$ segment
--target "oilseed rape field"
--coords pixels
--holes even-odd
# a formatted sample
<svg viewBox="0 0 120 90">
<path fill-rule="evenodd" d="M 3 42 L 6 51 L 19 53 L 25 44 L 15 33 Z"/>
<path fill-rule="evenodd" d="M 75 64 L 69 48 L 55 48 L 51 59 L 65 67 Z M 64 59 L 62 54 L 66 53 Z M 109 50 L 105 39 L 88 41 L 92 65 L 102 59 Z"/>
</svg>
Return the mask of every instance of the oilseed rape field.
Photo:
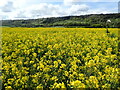
<svg viewBox="0 0 120 90">
<path fill-rule="evenodd" d="M 118 53 L 119 55 L 118 48 L 118 29 L 116 28 L 110 28 L 108 29 L 110 33 L 106 33 L 106 29 L 104 28 L 15 28 L 5 27 L 3 28 L 2 29 L 2 61 L 1 59 L 2 67 L 2 88 L 5 89 L 10 89 L 21 90 L 27 88 L 33 89 L 48 88 L 53 89 L 60 88 L 64 88 L 68 89 L 73 88 L 113 88 L 120 89 L 119 86 L 119 64 Z"/>
</svg>

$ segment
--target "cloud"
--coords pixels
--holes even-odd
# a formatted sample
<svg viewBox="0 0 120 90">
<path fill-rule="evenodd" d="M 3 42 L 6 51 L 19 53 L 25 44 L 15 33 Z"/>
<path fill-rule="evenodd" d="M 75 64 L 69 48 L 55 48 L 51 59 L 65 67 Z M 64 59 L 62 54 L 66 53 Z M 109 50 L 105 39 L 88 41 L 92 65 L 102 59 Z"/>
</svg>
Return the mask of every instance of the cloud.
<svg viewBox="0 0 120 90">
<path fill-rule="evenodd" d="M 67 6 L 74 4 L 75 1 L 78 1 L 76 0 L 64 0 L 64 5 L 68 5 Z"/>
<path fill-rule="evenodd" d="M 31 14 L 36 15 L 42 16 L 45 15 L 50 15 L 57 14 L 59 12 L 60 8 L 60 6 L 59 5 L 55 5 L 44 3 L 43 4 L 35 5 L 28 9 L 32 10 L 31 11 Z M 46 10 L 47 10 L 47 11 L 46 12 Z"/>
<path fill-rule="evenodd" d="M 6 4 L 2 7 L 2 11 L 5 12 L 12 12 L 10 11 L 14 10 L 13 2 L 7 2 L 7 4 Z"/>
<path fill-rule="evenodd" d="M 58 17 L 63 16 L 74 15 L 78 15 L 83 12 L 85 12 L 89 10 L 89 7 L 88 6 L 84 4 L 80 5 L 72 5 L 66 8 L 65 9 L 64 5 L 57 5 L 45 3 L 43 3 L 36 5 L 32 5 L 32 6 L 27 8 L 22 11 L 19 11 L 21 12 L 17 14 L 16 18 L 35 18 L 50 17 Z"/>
<path fill-rule="evenodd" d="M 6 0 L 0 0 L 0 7 L 4 6 L 7 2 Z"/>
<path fill-rule="evenodd" d="M 27 17 L 24 12 L 25 11 L 22 11 L 18 12 L 18 14 L 14 17 L 18 19 L 23 19 L 27 18 Z"/>
<path fill-rule="evenodd" d="M 63 4 L 66 6 L 69 6 L 74 5 L 79 3 L 80 4 L 84 2 L 84 3 L 87 2 L 119 2 L 119 0 L 63 0 Z"/>
<path fill-rule="evenodd" d="M 79 14 L 83 12 L 85 12 L 89 10 L 89 7 L 87 5 L 83 4 L 79 5 L 72 5 L 68 11 L 68 14 L 72 15 Z"/>
<path fill-rule="evenodd" d="M 18 10 L 13 12 L 13 16 L 10 18 L 15 19 L 31 19 L 29 18 L 33 19 L 32 18 L 36 19 L 34 18 L 48 17 L 54 17 L 64 15 L 65 13 L 64 9 L 59 5 L 55 5 L 46 3 L 40 3 L 42 4 L 32 5 L 30 6 L 32 7 L 28 7 L 23 9 L 18 9 Z"/>
<path fill-rule="evenodd" d="M 114 10 L 114 12 L 110 10 L 112 9 L 107 9 L 103 7 L 95 9 L 93 9 L 91 11 L 91 9 L 84 13 L 83 14 L 83 15 L 88 14 L 101 14 L 102 13 L 103 14 L 112 13 L 116 13 Z"/>
</svg>

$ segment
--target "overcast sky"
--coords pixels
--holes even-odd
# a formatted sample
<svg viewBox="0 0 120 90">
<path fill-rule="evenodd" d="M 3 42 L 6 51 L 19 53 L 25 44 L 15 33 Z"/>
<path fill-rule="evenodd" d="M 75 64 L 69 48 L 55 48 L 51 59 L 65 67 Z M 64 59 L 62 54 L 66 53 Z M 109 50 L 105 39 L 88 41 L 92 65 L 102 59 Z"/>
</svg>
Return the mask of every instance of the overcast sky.
<svg viewBox="0 0 120 90">
<path fill-rule="evenodd" d="M 102 14 L 111 13 L 117 13 L 118 11 L 118 1 L 120 0 L 0 0 L 0 17 L 3 19 L 32 19 L 46 17 L 58 17 L 72 15 L 78 15 L 93 14 L 97 14 L 104 13 Z"/>
</svg>

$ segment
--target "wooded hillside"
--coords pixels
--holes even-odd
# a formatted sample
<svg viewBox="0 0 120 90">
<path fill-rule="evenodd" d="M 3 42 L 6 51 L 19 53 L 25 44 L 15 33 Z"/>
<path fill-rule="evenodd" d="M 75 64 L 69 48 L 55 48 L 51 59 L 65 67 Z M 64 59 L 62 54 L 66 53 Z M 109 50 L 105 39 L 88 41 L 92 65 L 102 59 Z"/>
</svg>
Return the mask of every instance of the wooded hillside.
<svg viewBox="0 0 120 90">
<path fill-rule="evenodd" d="M 115 28 L 120 28 L 120 13 L 116 13 L 112 14 L 93 14 L 89 15 L 73 16 L 59 17 L 43 18 L 36 19 L 20 20 L 2 20 L 2 24 L 3 26 L 16 27 L 87 27 L 92 28 L 90 27 L 99 28 L 106 27 L 106 22 L 109 18 L 111 21 L 111 23 L 108 23 L 108 27 Z"/>
</svg>

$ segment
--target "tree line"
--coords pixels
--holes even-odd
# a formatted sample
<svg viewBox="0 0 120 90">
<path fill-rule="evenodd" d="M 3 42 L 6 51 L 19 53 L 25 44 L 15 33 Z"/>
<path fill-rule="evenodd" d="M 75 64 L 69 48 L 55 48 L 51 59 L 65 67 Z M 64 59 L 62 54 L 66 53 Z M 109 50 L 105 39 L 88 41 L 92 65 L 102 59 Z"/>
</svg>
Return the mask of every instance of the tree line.
<svg viewBox="0 0 120 90">
<path fill-rule="evenodd" d="M 113 14 L 92 14 L 88 15 L 74 16 L 59 17 L 43 18 L 36 19 L 20 20 L 2 20 L 2 26 L 17 27 L 82 27 L 86 28 L 84 27 L 93 28 L 105 28 L 106 26 L 106 22 L 108 19 L 111 20 L 111 23 L 107 24 L 109 26 L 107 27 L 114 28 L 120 28 L 120 13 L 115 13 Z"/>
</svg>

